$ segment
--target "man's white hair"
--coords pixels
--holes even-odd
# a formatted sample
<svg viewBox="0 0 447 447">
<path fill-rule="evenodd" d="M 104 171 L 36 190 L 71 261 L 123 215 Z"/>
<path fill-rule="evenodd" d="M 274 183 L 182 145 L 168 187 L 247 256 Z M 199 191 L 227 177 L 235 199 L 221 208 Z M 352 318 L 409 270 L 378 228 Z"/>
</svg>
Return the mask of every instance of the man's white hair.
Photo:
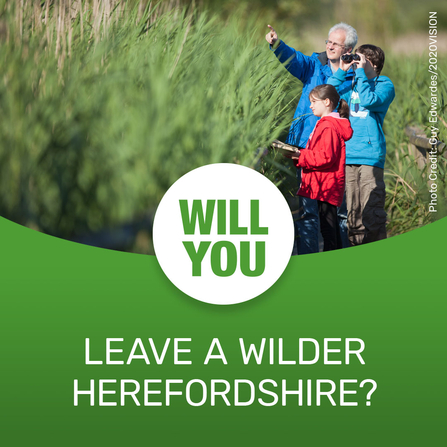
<svg viewBox="0 0 447 447">
<path fill-rule="evenodd" d="M 341 30 L 345 31 L 346 35 L 345 41 L 344 45 L 353 49 L 356 46 L 358 38 L 356 30 L 351 26 L 343 22 L 340 22 L 332 27 L 328 33 L 328 37 L 332 32 L 336 31 Z"/>
</svg>

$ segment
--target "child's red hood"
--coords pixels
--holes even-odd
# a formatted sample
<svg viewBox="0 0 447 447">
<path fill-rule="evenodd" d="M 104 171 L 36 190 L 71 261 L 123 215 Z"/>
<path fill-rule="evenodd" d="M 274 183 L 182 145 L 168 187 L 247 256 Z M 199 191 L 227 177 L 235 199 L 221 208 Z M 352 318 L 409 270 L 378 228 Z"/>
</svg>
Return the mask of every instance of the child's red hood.
<svg viewBox="0 0 447 447">
<path fill-rule="evenodd" d="M 325 120 L 329 120 L 335 124 L 335 128 L 339 135 L 346 141 L 350 139 L 353 135 L 353 131 L 349 120 L 345 118 L 341 118 L 338 112 L 332 112 L 332 113 L 322 118 L 319 122 L 320 123 Z"/>
</svg>

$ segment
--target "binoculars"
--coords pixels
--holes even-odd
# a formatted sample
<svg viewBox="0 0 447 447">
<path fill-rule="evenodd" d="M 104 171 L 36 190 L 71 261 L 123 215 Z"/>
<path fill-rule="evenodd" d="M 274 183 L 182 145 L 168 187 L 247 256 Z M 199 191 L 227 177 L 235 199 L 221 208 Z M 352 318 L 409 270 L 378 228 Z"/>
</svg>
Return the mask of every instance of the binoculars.
<svg viewBox="0 0 447 447">
<path fill-rule="evenodd" d="M 360 56 L 357 54 L 345 54 L 341 56 L 341 60 L 349 63 L 353 61 L 358 61 L 360 60 Z"/>
</svg>

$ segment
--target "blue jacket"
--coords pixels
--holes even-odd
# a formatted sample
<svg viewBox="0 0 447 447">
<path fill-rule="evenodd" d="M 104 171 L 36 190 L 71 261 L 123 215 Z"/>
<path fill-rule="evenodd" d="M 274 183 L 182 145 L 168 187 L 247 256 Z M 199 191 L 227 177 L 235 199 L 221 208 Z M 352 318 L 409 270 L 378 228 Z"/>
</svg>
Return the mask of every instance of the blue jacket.
<svg viewBox="0 0 447 447">
<path fill-rule="evenodd" d="M 334 85 L 342 98 L 346 100 L 350 107 L 350 120 L 353 131 L 353 137 L 346 144 L 346 164 L 354 164 L 374 166 L 384 168 L 386 152 L 386 146 L 383 128 L 384 118 L 391 103 L 396 95 L 393 84 L 387 76 L 379 76 L 368 80 L 363 68 L 358 68 L 355 73 L 354 83 L 347 87 L 345 83 L 346 73 L 340 69 L 329 79 L 328 83 Z"/>
<path fill-rule="evenodd" d="M 316 124 L 319 118 L 315 117 L 310 108 L 309 94 L 313 88 L 319 85 L 327 83 L 328 78 L 332 76 L 332 71 L 328 63 L 326 52 L 318 53 L 313 53 L 312 56 L 307 56 L 296 50 L 288 46 L 282 40 L 274 52 L 280 61 L 285 64 L 286 69 L 303 83 L 302 93 L 296 109 L 286 142 L 286 143 L 304 148 L 306 146 L 308 139 Z M 347 89 L 352 84 L 353 70 L 349 70 L 345 81 Z"/>
</svg>

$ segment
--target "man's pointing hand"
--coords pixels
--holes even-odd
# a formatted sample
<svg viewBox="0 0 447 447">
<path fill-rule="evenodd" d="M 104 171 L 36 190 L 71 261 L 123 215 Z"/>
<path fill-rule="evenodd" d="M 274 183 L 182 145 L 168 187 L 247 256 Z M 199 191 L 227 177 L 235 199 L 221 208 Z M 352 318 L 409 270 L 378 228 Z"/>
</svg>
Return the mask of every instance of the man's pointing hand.
<svg viewBox="0 0 447 447">
<path fill-rule="evenodd" d="M 268 26 L 270 30 L 266 35 L 265 37 L 267 42 L 273 47 L 277 46 L 278 45 L 274 45 L 278 42 L 278 36 L 275 30 L 270 25 L 266 25 Z"/>
</svg>

